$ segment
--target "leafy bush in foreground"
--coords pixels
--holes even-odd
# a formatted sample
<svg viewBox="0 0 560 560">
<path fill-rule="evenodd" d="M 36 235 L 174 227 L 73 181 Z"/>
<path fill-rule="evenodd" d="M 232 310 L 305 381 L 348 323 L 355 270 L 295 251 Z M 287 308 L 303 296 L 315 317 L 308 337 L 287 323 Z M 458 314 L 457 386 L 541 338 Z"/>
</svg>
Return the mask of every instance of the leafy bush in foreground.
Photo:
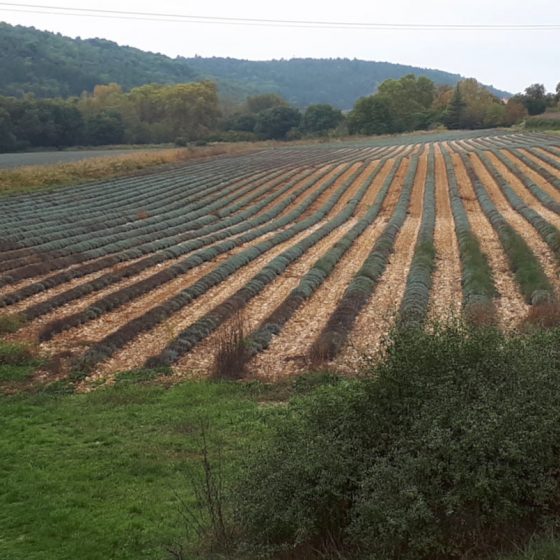
<svg viewBox="0 0 560 560">
<path fill-rule="evenodd" d="M 550 515 L 558 503 L 558 475 L 560 463 L 560 331 L 538 332 L 509 339 L 494 329 L 474 330 L 453 326 L 427 334 L 417 331 L 395 334 L 387 347 L 385 356 L 370 378 L 325 387 L 293 404 L 274 428 L 272 437 L 248 459 L 235 491 L 236 518 L 246 545 L 260 551 L 293 550 L 301 557 L 313 557 L 313 551 L 350 557 L 378 559 L 423 559 L 452 558 L 487 550 L 520 533 L 519 527 L 533 528 Z"/>
</svg>

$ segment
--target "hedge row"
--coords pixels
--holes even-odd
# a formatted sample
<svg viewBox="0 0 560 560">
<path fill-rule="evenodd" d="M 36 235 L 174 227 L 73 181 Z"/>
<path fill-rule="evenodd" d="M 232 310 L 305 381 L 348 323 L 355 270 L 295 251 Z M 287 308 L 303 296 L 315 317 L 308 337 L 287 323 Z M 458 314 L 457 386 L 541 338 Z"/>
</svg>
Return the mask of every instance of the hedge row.
<svg viewBox="0 0 560 560">
<path fill-rule="evenodd" d="M 315 158 L 300 156 L 300 162 L 278 157 L 278 152 L 272 152 L 265 159 L 256 154 L 226 158 L 222 158 L 204 163 L 194 162 L 167 170 L 158 169 L 150 173 L 144 173 L 136 177 L 130 177 L 84 185 L 58 189 L 51 192 L 39 192 L 5 198 L 5 203 L 11 214 L 1 221 L 3 223 L 23 218 L 33 219 L 39 212 L 46 217 L 68 210 L 80 210 L 86 202 L 91 211 L 108 210 L 115 211 L 123 206 L 133 205 L 135 199 L 146 200 L 153 196 L 163 195 L 178 186 L 183 190 L 193 181 L 212 180 L 217 177 L 228 179 L 261 172 L 267 173 L 283 167 L 294 167 L 308 161 L 312 163 Z M 72 221 L 72 215 L 67 218 Z"/>
<path fill-rule="evenodd" d="M 558 154 L 556 154 L 552 151 L 548 150 L 544 147 L 538 146 L 542 150 L 537 151 L 532 147 L 528 149 L 531 154 L 537 158 L 545 162 L 549 165 L 559 170 L 560 170 L 560 163 L 557 158 L 558 158 Z M 552 174 L 553 177 L 558 178 L 557 175 Z"/>
<path fill-rule="evenodd" d="M 111 255 L 53 275 L 19 289 L 0 298 L 0 307 L 12 304 L 69 281 L 138 257 L 146 253 L 150 255 L 116 272 L 110 272 L 90 282 L 85 283 L 72 290 L 60 293 L 56 301 L 67 302 L 75 298 L 68 293 L 83 295 L 96 291 L 121 280 L 135 275 L 149 267 L 183 255 L 245 231 L 251 227 L 256 227 L 275 217 L 294 201 L 296 197 L 307 189 L 309 181 L 268 211 L 254 218 L 258 213 L 283 195 L 295 185 L 291 182 L 255 204 L 229 218 L 224 219 L 193 232 L 172 238 L 161 239 L 123 252 L 116 255 Z M 38 316 L 31 312 L 31 316 Z M 52 307 L 58 306 L 53 303 Z"/>
<path fill-rule="evenodd" d="M 408 172 L 395 210 L 385 229 L 374 245 L 372 250 L 359 270 L 353 278 L 324 328 L 312 346 L 311 355 L 318 362 L 334 358 L 344 345 L 358 315 L 360 311 L 369 300 L 386 268 L 390 256 L 394 249 L 394 244 L 402 226 L 406 219 L 418 164 L 418 156 L 413 156 L 410 161 Z"/>
<path fill-rule="evenodd" d="M 435 265 L 436 250 L 434 244 L 434 234 L 436 219 L 435 176 L 434 169 L 435 163 L 433 146 L 430 146 L 428 157 L 427 170 L 424 188 L 422 219 L 409 272 L 407 277 L 405 291 L 400 305 L 398 322 L 403 327 L 421 327 L 424 323 L 427 314 L 432 284 L 432 275 Z"/>
<path fill-rule="evenodd" d="M 248 336 L 246 342 L 247 358 L 267 349 L 273 336 L 279 334 L 282 328 L 294 314 L 317 290 L 331 274 L 339 262 L 356 241 L 378 216 L 397 172 L 404 158 L 400 156 L 395 162 L 390 172 L 387 176 L 374 202 L 363 217 L 349 231 L 315 262 L 311 268 L 302 278 L 299 283 L 271 314 L 264 319 L 255 331 Z M 381 163 L 376 169 L 374 175 L 370 180 L 371 183 L 382 167 Z"/>
<path fill-rule="evenodd" d="M 113 194 L 112 185 L 104 185 L 104 191 L 99 190 L 92 199 L 80 196 L 73 190 L 59 200 L 53 201 L 52 208 L 42 208 L 32 204 L 26 204 L 24 200 L 19 208 L 13 208 L 8 219 L 3 220 L 0 228 L 8 234 L 13 234 L 14 228 L 29 235 L 33 232 L 71 230 L 85 226 L 98 224 L 100 220 L 106 224 L 118 225 L 126 220 L 132 221 L 138 209 L 149 207 L 155 215 L 164 207 L 184 203 L 185 196 L 205 196 L 205 186 L 218 188 L 226 172 L 229 180 L 240 180 L 251 177 L 255 171 L 254 166 L 233 170 L 219 165 L 213 172 L 209 170 L 201 174 L 183 170 L 172 178 L 153 176 L 143 177 L 134 188 L 129 188 L 116 198 Z M 257 176 L 262 176 L 263 172 L 258 170 Z"/>
<path fill-rule="evenodd" d="M 138 222 L 137 212 L 141 210 L 148 210 L 151 215 L 160 214 L 164 208 L 157 207 L 157 211 L 147 203 L 155 198 L 161 198 L 169 208 L 171 190 L 175 193 L 176 202 L 174 206 L 178 208 L 184 206 L 184 199 L 193 199 L 192 182 L 196 178 L 198 196 L 207 195 L 209 187 L 213 186 L 217 193 L 224 190 L 224 185 L 236 181 L 253 181 L 258 177 L 264 181 L 287 169 L 298 171 L 293 168 L 302 169 L 309 161 L 312 165 L 314 158 L 300 157 L 298 161 L 283 161 L 281 165 L 272 166 L 270 161 L 263 167 L 262 162 L 257 165 L 250 160 L 239 158 L 229 161 L 227 167 L 217 161 L 202 174 L 195 175 L 191 166 L 181 170 L 181 174 L 174 178 L 173 186 L 165 183 L 153 193 L 151 184 L 158 179 L 153 177 L 143 178 L 138 191 L 128 191 L 122 204 L 112 203 L 95 220 L 91 221 L 92 212 L 90 203 L 77 197 L 75 189 L 57 202 L 57 209 L 52 222 L 47 220 L 47 210 L 33 209 L 32 214 L 19 215 L 15 208 L 9 212 L 15 217 L 6 225 L 8 229 L 6 238 L 10 236 L 2 248 L 9 249 L 14 247 L 14 232 L 21 231 L 28 239 L 35 233 L 30 233 L 29 224 L 33 223 L 44 240 L 45 232 L 50 232 L 52 228 L 66 235 L 82 228 L 88 230 L 99 228 L 99 218 L 104 226 L 134 221 Z M 99 193 L 98 201 L 110 198 L 111 192 L 110 185 L 104 184 L 105 191 Z M 76 215 L 81 208 L 85 213 L 76 224 L 68 225 L 69 221 L 76 221 Z M 74 209 L 70 201 L 79 198 L 79 208 Z M 145 190 L 150 193 L 146 204 L 141 200 Z M 25 206 L 27 198 L 19 201 Z M 142 222 L 149 222 L 149 217 Z"/>
<path fill-rule="evenodd" d="M 86 353 L 80 363 L 80 367 L 87 369 L 92 367 L 97 363 L 108 358 L 116 351 L 134 339 L 141 333 L 152 329 L 216 285 L 224 281 L 242 267 L 248 264 L 275 246 L 288 240 L 316 224 L 325 218 L 342 196 L 349 186 L 362 171 L 358 169 L 345 181 L 319 210 L 285 230 L 277 233 L 273 236 L 254 245 L 229 258 L 207 274 L 191 285 L 165 301 L 124 325 L 91 347 Z M 314 193 L 296 210 L 292 214 L 296 213 L 300 216 L 310 207 L 320 193 Z M 104 311 L 90 307 L 91 312 L 97 316 Z M 280 225 L 272 226 L 271 231 L 277 230 Z"/>
<path fill-rule="evenodd" d="M 548 301 L 553 298 L 553 290 L 549 280 L 543 270 L 539 261 L 524 240 L 505 219 L 495 206 L 476 174 L 469 159 L 466 155 L 460 154 L 481 207 L 497 234 L 508 259 L 510 267 L 515 277 L 525 301 L 529 304 L 537 304 L 543 301 Z"/>
</svg>

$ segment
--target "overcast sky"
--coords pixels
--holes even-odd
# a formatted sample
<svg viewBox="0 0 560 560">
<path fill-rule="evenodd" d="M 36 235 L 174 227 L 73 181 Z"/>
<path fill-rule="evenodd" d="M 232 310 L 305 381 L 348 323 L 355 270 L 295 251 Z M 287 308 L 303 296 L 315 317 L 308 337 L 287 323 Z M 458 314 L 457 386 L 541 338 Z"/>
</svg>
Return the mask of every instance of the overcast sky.
<svg viewBox="0 0 560 560">
<path fill-rule="evenodd" d="M 331 58 L 343 57 L 392 62 L 439 69 L 461 74 L 512 92 L 518 92 L 534 82 L 544 83 L 550 92 L 560 80 L 560 29 L 548 31 L 394 31 L 292 28 L 192 23 L 173 23 L 121 20 L 102 18 L 8 12 L 0 0 L 0 19 L 12 24 L 19 24 L 57 32 L 74 37 L 102 37 L 127 45 L 172 56 L 226 56 L 259 60 L 299 57 Z M 560 24 L 560 0 L 349 0 L 333 2 L 322 1 L 286 0 L 272 2 L 251 0 L 194 2 L 174 0 L 97 0 L 93 2 L 78 2 L 66 0 L 14 0 L 21 4 L 167 13 L 208 16 L 384 23 L 444 24 Z"/>
</svg>

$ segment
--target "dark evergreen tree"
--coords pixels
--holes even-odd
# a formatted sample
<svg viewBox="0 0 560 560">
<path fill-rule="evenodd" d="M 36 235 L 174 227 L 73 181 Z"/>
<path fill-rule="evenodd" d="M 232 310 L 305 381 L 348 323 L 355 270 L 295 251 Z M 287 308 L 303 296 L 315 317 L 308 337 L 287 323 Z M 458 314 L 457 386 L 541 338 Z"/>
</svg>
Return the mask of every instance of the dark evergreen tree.
<svg viewBox="0 0 560 560">
<path fill-rule="evenodd" d="M 459 129 L 464 127 L 464 116 L 466 105 L 460 90 L 459 85 L 457 85 L 447 110 L 444 120 L 448 129 Z"/>
</svg>

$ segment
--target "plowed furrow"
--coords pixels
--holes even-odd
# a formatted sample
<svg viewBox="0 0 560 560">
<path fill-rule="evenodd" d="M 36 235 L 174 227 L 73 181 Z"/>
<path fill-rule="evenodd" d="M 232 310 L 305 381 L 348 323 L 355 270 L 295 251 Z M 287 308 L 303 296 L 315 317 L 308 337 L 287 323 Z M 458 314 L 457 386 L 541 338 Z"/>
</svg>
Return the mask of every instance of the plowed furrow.
<svg viewBox="0 0 560 560">
<path fill-rule="evenodd" d="M 114 356 L 98 367 L 97 374 L 93 376 L 93 380 L 99 375 L 104 376 L 112 372 L 141 367 L 147 358 L 160 353 L 163 349 L 178 333 L 207 312 L 212 307 L 233 294 L 249 280 L 267 262 L 321 226 L 325 222 L 321 222 L 306 231 L 275 247 L 250 263 L 223 283 L 212 288 L 192 303 L 152 330 L 141 334 L 133 342 L 117 352 Z M 140 315 L 146 311 L 146 306 L 141 306 L 136 315 Z M 103 333 L 103 337 L 109 333 Z"/>
<path fill-rule="evenodd" d="M 508 158 L 520 171 L 526 175 L 536 184 L 551 197 L 560 203 L 560 192 L 541 175 L 528 166 L 511 152 L 507 151 L 502 151 L 502 154 Z"/>
<path fill-rule="evenodd" d="M 247 368 L 250 374 L 271 378 L 304 371 L 307 365 L 307 357 L 312 344 L 327 322 L 355 273 L 359 270 L 379 236 L 383 231 L 392 212 L 408 169 L 408 160 L 402 162 L 385 201 L 379 217 L 357 240 L 338 264 L 333 272 L 303 307 L 299 309 L 286 324 L 278 336 L 273 337 L 268 349 L 254 357 L 248 364 Z M 378 176 L 374 184 L 377 191 L 383 180 Z"/>
<path fill-rule="evenodd" d="M 559 170 L 555 167 L 544 160 L 538 157 L 538 154 L 535 154 L 533 151 L 526 148 L 521 148 L 518 150 L 528 158 L 552 174 L 558 177 Z"/>
<path fill-rule="evenodd" d="M 242 314 L 244 327 L 250 332 L 296 287 L 302 277 L 325 250 L 338 241 L 355 223 L 354 218 L 325 238 L 314 247 L 299 260 L 287 269 L 286 273 L 280 277 L 247 305 Z M 177 373 L 190 375 L 195 374 L 200 375 L 208 374 L 211 370 L 216 353 L 217 344 L 224 331 L 234 319 L 227 322 L 180 360 L 174 368 Z"/>
<path fill-rule="evenodd" d="M 500 297 L 496 299 L 496 305 L 499 323 L 502 328 L 509 329 L 516 327 L 520 320 L 524 318 L 528 311 L 528 307 L 525 303 L 510 268 L 505 254 L 502 248 L 498 237 L 479 205 L 475 194 L 461 159 L 457 154 L 452 154 L 458 184 L 473 232 L 479 240 L 481 249 L 487 256 L 490 264 L 497 289 Z"/>
<path fill-rule="evenodd" d="M 380 186 L 382 185 L 395 163 L 395 159 L 391 158 L 382 164 L 380 163 L 383 167 L 376 178 L 373 184 L 373 188 L 370 188 L 358 206 L 357 213 L 356 213 L 359 218 L 363 217 L 369 208 L 373 203 L 379 191 Z"/>
<path fill-rule="evenodd" d="M 381 342 L 390 330 L 406 288 L 406 280 L 414 254 L 415 246 L 422 218 L 424 190 L 427 168 L 428 151 L 427 146 L 419 160 L 410 203 L 409 214 L 402 227 L 395 242 L 395 246 L 388 265 L 367 305 L 361 311 L 355 323 L 349 338 L 349 342 L 342 351 L 330 365 L 339 371 L 350 373 L 359 371 L 363 367 L 366 360 L 377 352 Z"/>
<path fill-rule="evenodd" d="M 474 169 L 484 185 L 489 195 L 499 210 L 510 224 L 521 236 L 533 252 L 539 259 L 546 274 L 557 291 L 559 286 L 558 273 L 558 264 L 551 250 L 538 234 L 534 227 L 510 206 L 507 200 L 494 180 L 486 170 L 477 156 L 473 154 L 471 158 Z"/>
<path fill-rule="evenodd" d="M 520 179 L 516 176 L 497 158 L 492 154 L 488 152 L 488 156 L 500 174 L 523 200 L 527 206 L 532 208 L 541 215 L 553 225 L 558 228 L 560 228 L 560 215 L 548 209 L 528 190 Z"/>
<path fill-rule="evenodd" d="M 432 320 L 445 320 L 452 316 L 459 316 L 462 302 L 461 275 L 461 265 L 459 249 L 455 231 L 455 226 L 450 202 L 445 165 L 439 146 L 436 146 L 435 155 L 436 203 L 436 223 L 434 235 L 434 240 L 436 251 L 436 267 L 433 273 L 432 282 L 432 288 L 428 318 Z"/>
</svg>

